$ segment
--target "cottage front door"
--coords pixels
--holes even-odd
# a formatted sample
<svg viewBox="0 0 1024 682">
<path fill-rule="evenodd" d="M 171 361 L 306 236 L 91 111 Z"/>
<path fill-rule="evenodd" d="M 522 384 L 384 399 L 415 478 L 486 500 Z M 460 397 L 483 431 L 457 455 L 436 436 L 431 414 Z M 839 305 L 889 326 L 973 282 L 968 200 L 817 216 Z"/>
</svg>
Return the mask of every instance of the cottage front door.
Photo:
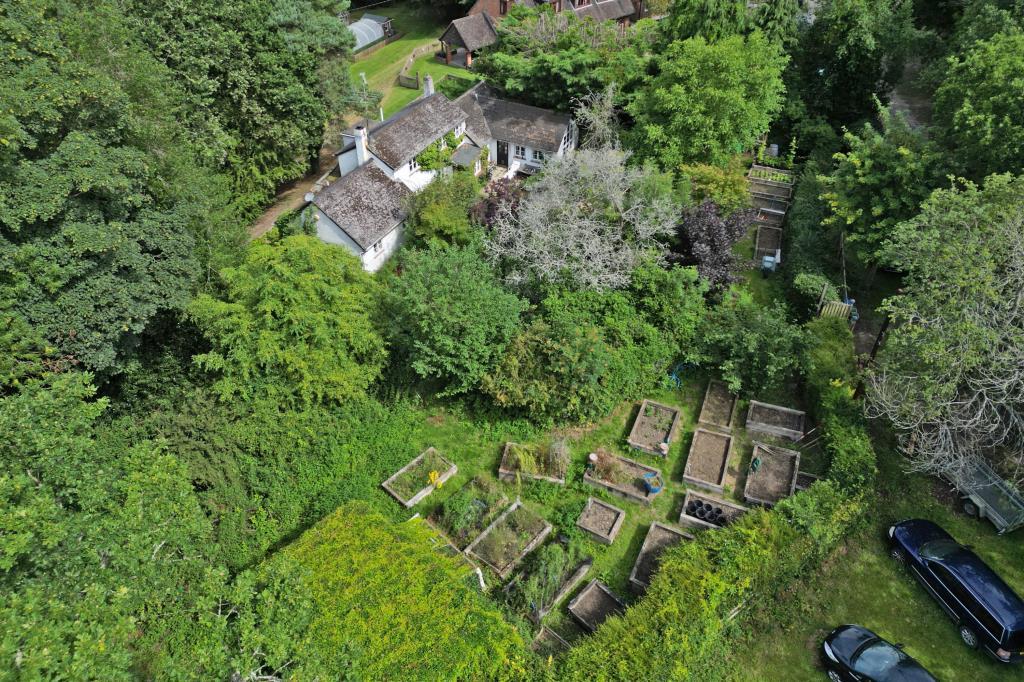
<svg viewBox="0 0 1024 682">
<path fill-rule="evenodd" d="M 497 143 L 497 157 L 496 161 L 497 165 L 507 167 L 508 165 L 508 155 L 509 147 L 508 142 L 499 140 Z"/>
</svg>

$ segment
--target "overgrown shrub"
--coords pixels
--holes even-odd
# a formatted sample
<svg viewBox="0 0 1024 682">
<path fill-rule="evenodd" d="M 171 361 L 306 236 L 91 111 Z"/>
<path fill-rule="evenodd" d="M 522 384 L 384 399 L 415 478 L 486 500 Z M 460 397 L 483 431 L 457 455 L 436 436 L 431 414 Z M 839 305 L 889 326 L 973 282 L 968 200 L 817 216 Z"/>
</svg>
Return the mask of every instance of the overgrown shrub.
<svg viewBox="0 0 1024 682">
<path fill-rule="evenodd" d="M 825 295 L 824 300 L 828 302 L 839 300 L 838 290 L 828 277 L 816 271 L 803 271 L 796 274 L 793 279 L 790 289 L 790 298 L 797 313 L 802 316 L 808 317 L 816 314 L 818 305 L 824 291 Z"/>
<path fill-rule="evenodd" d="M 479 198 L 480 182 L 471 172 L 459 171 L 447 176 L 440 176 L 409 198 L 409 216 L 408 223 L 416 239 L 427 244 L 465 244 L 471 241 L 473 234 L 473 226 L 470 216 L 470 209 Z"/>
</svg>

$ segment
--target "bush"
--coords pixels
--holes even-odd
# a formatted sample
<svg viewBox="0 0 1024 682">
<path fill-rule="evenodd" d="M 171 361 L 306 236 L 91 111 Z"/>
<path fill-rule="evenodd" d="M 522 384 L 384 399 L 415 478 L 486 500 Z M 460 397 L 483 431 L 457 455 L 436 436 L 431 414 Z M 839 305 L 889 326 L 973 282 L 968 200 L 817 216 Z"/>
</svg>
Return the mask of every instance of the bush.
<svg viewBox="0 0 1024 682">
<path fill-rule="evenodd" d="M 469 171 L 459 171 L 447 176 L 440 176 L 409 198 L 409 215 L 408 224 L 417 240 L 427 244 L 468 244 L 472 239 L 474 231 L 470 215 L 471 208 L 479 197 L 480 181 Z"/>
<path fill-rule="evenodd" d="M 876 465 L 876 455 L 867 432 L 861 425 L 847 422 L 837 418 L 831 418 L 824 423 L 826 447 L 831 457 L 828 475 L 843 490 L 851 493 L 867 489 L 874 484 L 877 472 Z"/>
<path fill-rule="evenodd" d="M 745 174 L 745 166 L 741 157 L 735 157 L 724 167 L 707 164 L 680 165 L 680 174 L 690 181 L 692 199 L 698 204 L 708 200 L 722 208 L 723 213 L 727 215 L 739 209 L 749 207 L 751 203 L 749 186 Z"/>
<path fill-rule="evenodd" d="M 824 275 L 815 271 L 804 271 L 796 274 L 791 284 L 790 291 L 790 299 L 799 315 L 811 317 L 817 314 L 817 307 L 822 298 L 822 291 L 825 291 L 825 302 L 829 302 L 839 300 L 838 290 L 832 282 Z"/>
</svg>

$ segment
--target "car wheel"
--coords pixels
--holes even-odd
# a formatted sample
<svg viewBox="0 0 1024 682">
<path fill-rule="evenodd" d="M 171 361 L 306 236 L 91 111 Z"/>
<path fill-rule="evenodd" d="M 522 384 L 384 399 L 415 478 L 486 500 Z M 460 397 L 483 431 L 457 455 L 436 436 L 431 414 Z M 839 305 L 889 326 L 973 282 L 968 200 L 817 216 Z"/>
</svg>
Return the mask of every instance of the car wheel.
<svg viewBox="0 0 1024 682">
<path fill-rule="evenodd" d="M 827 671 L 828 679 L 832 682 L 843 682 L 843 679 L 839 672 L 831 669 Z"/>
<path fill-rule="evenodd" d="M 978 516 L 979 510 L 978 506 L 973 502 L 968 499 L 963 501 L 962 508 L 964 513 L 968 516 L 973 518 Z"/>
<path fill-rule="evenodd" d="M 966 626 L 961 626 L 959 632 L 964 643 L 971 649 L 977 648 L 978 644 L 978 638 L 975 632 L 970 628 Z"/>
<path fill-rule="evenodd" d="M 890 552 L 890 556 L 897 562 L 901 564 L 905 564 L 907 560 L 907 555 L 905 550 L 899 547 L 893 547 Z"/>
</svg>

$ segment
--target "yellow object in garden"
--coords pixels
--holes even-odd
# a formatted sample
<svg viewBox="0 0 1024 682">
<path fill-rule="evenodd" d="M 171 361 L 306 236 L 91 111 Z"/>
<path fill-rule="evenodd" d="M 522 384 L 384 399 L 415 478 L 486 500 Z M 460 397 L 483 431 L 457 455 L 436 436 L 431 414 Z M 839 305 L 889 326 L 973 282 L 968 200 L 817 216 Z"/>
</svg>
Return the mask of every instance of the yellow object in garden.
<svg viewBox="0 0 1024 682">
<path fill-rule="evenodd" d="M 440 475 L 438 471 L 433 470 L 429 472 L 428 477 L 429 482 L 437 488 L 441 487 L 443 483 L 440 479 Z"/>
</svg>

